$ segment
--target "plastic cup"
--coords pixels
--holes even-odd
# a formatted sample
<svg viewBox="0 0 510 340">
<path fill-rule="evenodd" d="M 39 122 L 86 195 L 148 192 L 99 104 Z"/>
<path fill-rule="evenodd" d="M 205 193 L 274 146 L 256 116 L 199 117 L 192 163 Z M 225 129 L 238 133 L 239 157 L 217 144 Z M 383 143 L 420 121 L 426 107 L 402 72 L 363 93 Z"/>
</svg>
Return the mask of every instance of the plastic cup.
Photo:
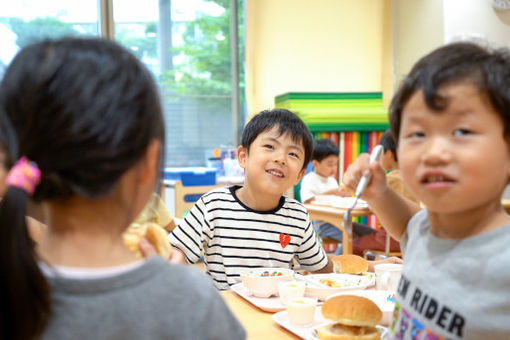
<svg viewBox="0 0 510 340">
<path fill-rule="evenodd" d="M 388 263 L 384 264 L 379 264 L 374 266 L 374 269 L 376 277 L 376 290 L 385 290 L 394 292 L 397 290 L 400 279 L 401 278 L 403 265 L 401 264 L 395 264 Z"/>
<path fill-rule="evenodd" d="M 303 281 L 286 281 L 278 283 L 278 291 L 281 302 L 285 305 L 287 300 L 291 298 L 300 298 L 304 296 L 305 291 L 306 287 L 306 283 Z"/>
<path fill-rule="evenodd" d="M 298 298 L 291 298 L 287 300 L 286 305 L 289 320 L 292 325 L 301 326 L 306 326 L 312 324 L 314 321 L 315 313 L 317 302 L 317 298 L 303 297 Z"/>
</svg>

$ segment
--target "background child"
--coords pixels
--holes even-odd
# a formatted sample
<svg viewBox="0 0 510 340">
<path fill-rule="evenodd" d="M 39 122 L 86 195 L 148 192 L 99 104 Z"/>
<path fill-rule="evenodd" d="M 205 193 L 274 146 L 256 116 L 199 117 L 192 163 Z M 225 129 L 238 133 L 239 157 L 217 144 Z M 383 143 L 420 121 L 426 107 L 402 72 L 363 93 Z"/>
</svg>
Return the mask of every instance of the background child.
<svg viewBox="0 0 510 340">
<path fill-rule="evenodd" d="M 300 195 L 303 203 L 310 203 L 318 194 L 346 196 L 351 194 L 348 192 L 343 192 L 334 176 L 338 173 L 339 153 L 339 149 L 334 142 L 328 139 L 322 139 L 314 142 L 312 159 L 313 171 L 305 175 L 301 183 Z M 316 231 L 320 237 L 327 237 L 332 238 L 340 242 L 342 241 L 342 231 L 330 223 L 314 219 L 313 224 Z M 353 229 L 354 237 L 370 234 L 374 232 L 373 228 L 357 223 L 353 223 Z M 338 247 L 334 255 L 338 255 L 342 253 L 342 248 Z"/>
<path fill-rule="evenodd" d="M 306 210 L 302 204 L 295 200 L 281 195 L 288 189 L 297 184 L 304 174 L 312 153 L 312 137 L 307 127 L 297 115 L 285 109 L 275 109 L 270 111 L 264 111 L 254 116 L 245 127 L 242 136 L 242 143 L 237 152 L 240 166 L 245 170 L 245 180 L 243 186 L 215 189 L 201 197 L 187 215 L 183 223 L 179 224 L 169 236 L 172 245 L 183 252 L 188 262 L 195 263 L 203 253 L 207 272 L 213 279 L 218 289 L 228 289 L 230 285 L 240 282 L 239 272 L 243 269 L 257 267 L 291 267 L 295 256 L 302 268 L 308 271 L 317 271 L 323 269 L 331 272 L 331 268 L 327 268 L 328 259 L 323 249 L 318 242 Z"/>
<path fill-rule="evenodd" d="M 390 171 L 386 175 L 386 180 L 389 187 L 404 197 L 418 203 L 412 196 L 406 188 L 402 180 L 398 166 L 396 150 L 396 144 L 389 130 L 384 133 L 379 142 L 379 144 L 383 146 L 383 154 L 380 160 L 381 167 L 386 171 Z M 379 228 L 372 234 L 361 236 L 353 240 L 353 253 L 362 256 L 365 250 L 376 250 L 385 251 L 386 247 L 386 237 L 387 231 L 383 228 Z M 399 242 L 392 238 L 390 238 L 390 252 L 400 252 L 400 246 Z"/>
<path fill-rule="evenodd" d="M 418 61 L 404 81 L 392 101 L 390 118 L 392 134 L 396 137 L 399 165 L 403 179 L 413 196 L 425 205 L 426 209 L 419 211 L 419 207 L 388 188 L 383 171 L 377 162 L 368 166 L 368 155 L 363 155 L 345 174 L 344 183 L 353 190 L 360 175 L 372 171 L 373 177 L 363 196 L 391 234 L 401 241 L 405 256 L 404 270 L 398 289 L 392 331 L 395 339 L 510 339 L 509 304 L 510 271 L 506 270 L 509 257 L 510 219 L 502 207 L 501 197 L 510 175 L 510 54 L 507 50 L 489 50 L 470 43 L 456 43 L 441 47 Z"/>
<path fill-rule="evenodd" d="M 395 191 L 404 197 L 408 199 L 417 203 L 418 202 L 407 189 L 404 184 L 399 169 L 396 148 L 396 144 L 390 131 L 388 129 L 383 135 L 380 140 L 379 144 L 383 146 L 384 153 L 383 154 L 380 161 L 381 167 L 387 172 L 386 176 L 386 180 L 389 186 Z"/>
<path fill-rule="evenodd" d="M 159 257 L 139 261 L 123 244 L 121 234 L 145 206 L 155 187 L 164 133 L 160 102 L 152 76 L 133 55 L 114 43 L 103 39 L 64 39 L 39 43 L 25 48 L 18 54 L 7 69 L 0 87 L 0 107 L 8 115 L 0 114 L 3 124 L 11 125 L 9 144 L 14 159 L 19 159 L 7 176 L 8 189 L 0 204 L 0 272 L 1 316 L 0 339 L 64 339 L 68 338 L 111 339 L 244 338 L 244 332 L 207 278 L 191 267 L 171 265 Z M 31 247 L 25 225 L 25 207 L 29 198 L 42 203 L 47 213 L 48 229 L 37 248 Z"/>
</svg>

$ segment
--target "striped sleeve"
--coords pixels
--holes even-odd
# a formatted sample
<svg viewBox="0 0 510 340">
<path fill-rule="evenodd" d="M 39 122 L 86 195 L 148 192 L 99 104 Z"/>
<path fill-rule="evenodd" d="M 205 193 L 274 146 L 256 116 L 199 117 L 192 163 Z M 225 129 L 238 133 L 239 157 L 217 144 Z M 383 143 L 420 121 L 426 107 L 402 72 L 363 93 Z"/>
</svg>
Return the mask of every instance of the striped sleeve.
<svg viewBox="0 0 510 340">
<path fill-rule="evenodd" d="M 323 248 L 320 244 L 311 222 L 308 217 L 307 221 L 307 225 L 303 236 L 302 241 L 296 253 L 298 260 L 300 264 L 301 268 L 311 272 L 317 271 L 325 267 L 328 263 L 328 258 Z"/>
<path fill-rule="evenodd" d="M 206 207 L 201 197 L 195 204 L 186 216 L 182 223 L 181 223 L 169 234 L 168 238 L 171 244 L 181 250 L 189 263 L 196 263 L 200 258 L 203 251 L 204 229 L 206 229 L 208 225 L 205 216 L 205 211 Z"/>
</svg>

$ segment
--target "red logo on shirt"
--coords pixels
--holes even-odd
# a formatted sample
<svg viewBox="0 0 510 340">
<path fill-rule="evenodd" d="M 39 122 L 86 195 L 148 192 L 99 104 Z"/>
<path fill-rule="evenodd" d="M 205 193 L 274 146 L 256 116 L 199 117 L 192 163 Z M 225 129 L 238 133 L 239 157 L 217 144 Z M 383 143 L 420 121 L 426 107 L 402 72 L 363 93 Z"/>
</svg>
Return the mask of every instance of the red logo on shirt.
<svg viewBox="0 0 510 340">
<path fill-rule="evenodd" d="M 290 235 L 286 234 L 280 233 L 280 243 L 283 248 L 284 248 L 289 244 L 291 239 Z"/>
</svg>

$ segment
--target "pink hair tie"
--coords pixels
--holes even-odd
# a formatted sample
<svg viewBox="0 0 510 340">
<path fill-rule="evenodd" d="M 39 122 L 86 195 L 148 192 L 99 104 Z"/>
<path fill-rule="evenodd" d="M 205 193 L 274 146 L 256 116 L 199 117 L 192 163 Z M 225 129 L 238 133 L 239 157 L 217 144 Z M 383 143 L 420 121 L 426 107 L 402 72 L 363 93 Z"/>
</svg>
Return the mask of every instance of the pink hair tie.
<svg viewBox="0 0 510 340">
<path fill-rule="evenodd" d="M 32 195 L 34 192 L 36 187 L 39 183 L 41 179 L 41 172 L 36 163 L 28 161 L 28 159 L 24 156 L 19 159 L 9 172 L 6 179 L 6 185 L 19 188 L 25 191 L 27 194 Z"/>
</svg>

